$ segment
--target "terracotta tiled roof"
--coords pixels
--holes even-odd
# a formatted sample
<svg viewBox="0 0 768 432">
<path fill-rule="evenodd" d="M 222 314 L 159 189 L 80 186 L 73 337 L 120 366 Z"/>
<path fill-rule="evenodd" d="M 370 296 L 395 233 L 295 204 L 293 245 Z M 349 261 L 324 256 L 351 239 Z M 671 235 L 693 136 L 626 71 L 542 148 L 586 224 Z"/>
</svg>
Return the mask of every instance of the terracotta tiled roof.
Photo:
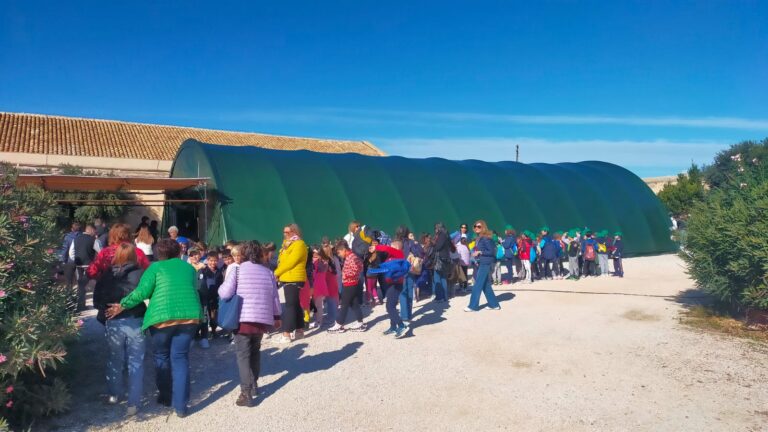
<svg viewBox="0 0 768 432">
<path fill-rule="evenodd" d="M 379 149 L 365 141 L 346 141 L 304 138 L 170 126 L 43 115 L 0 112 L 0 152 L 12 152 L 60 155 L 161 160 L 172 160 L 183 141 L 190 138 L 205 142 L 237 146 L 251 145 L 273 149 L 290 150 L 306 149 L 320 152 L 335 153 L 353 152 L 368 155 L 384 155 Z"/>
</svg>

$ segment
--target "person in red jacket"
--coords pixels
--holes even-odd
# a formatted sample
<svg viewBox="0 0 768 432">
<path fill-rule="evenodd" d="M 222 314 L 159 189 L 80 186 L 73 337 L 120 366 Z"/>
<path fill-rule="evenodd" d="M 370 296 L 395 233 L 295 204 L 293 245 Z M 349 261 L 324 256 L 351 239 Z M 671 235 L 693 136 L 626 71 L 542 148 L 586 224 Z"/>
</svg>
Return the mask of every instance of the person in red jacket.
<svg viewBox="0 0 768 432">
<path fill-rule="evenodd" d="M 86 270 L 87 276 L 91 279 L 99 279 L 104 272 L 112 268 L 114 258 L 117 247 L 123 243 L 133 243 L 131 232 L 131 228 L 126 224 L 115 224 L 109 231 L 109 246 L 100 250 L 96 257 Z M 144 270 L 148 267 L 150 263 L 147 257 L 140 249 L 136 249 L 137 263 L 140 268 Z"/>
<path fill-rule="evenodd" d="M 363 331 L 367 328 L 363 320 L 363 316 L 359 301 L 361 278 L 363 270 L 363 261 L 354 253 L 353 253 L 345 240 L 340 240 L 336 245 L 336 253 L 344 262 L 342 269 L 342 278 L 343 286 L 341 300 L 341 306 L 335 325 L 327 330 L 330 333 L 342 333 L 348 330 L 353 331 Z M 357 322 L 347 327 L 344 326 L 348 310 L 351 307 L 355 315 Z"/>
</svg>

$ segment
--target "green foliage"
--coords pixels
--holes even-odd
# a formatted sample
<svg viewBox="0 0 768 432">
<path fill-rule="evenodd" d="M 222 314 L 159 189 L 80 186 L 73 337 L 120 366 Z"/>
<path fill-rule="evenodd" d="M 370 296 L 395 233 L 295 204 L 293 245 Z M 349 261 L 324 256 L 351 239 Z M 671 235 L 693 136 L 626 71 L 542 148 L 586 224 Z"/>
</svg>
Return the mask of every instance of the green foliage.
<svg viewBox="0 0 768 432">
<path fill-rule="evenodd" d="M 700 202 L 704 199 L 705 191 L 701 172 L 695 164 L 689 168 L 687 174 L 679 174 L 677 180 L 677 184 L 669 184 L 665 185 L 658 195 L 659 199 L 663 202 L 669 211 L 674 215 L 678 217 L 683 216 L 687 216 L 695 204 Z"/>
<path fill-rule="evenodd" d="M 685 259 L 689 265 L 689 272 L 700 287 L 712 294 L 723 303 L 737 309 L 748 307 L 768 309 L 768 244 L 763 237 L 768 230 L 768 171 L 765 164 L 768 159 L 746 156 L 732 150 L 746 148 L 743 142 L 720 154 L 716 160 L 717 173 L 708 172 L 718 181 L 702 202 L 694 205 L 689 217 Z M 724 153 L 732 163 L 726 163 L 721 160 Z"/>
<path fill-rule="evenodd" d="M 99 206 L 87 205 L 74 205 L 74 211 L 72 215 L 74 220 L 83 224 L 92 223 L 95 218 L 101 218 L 105 220 L 115 220 L 125 216 L 132 208 L 125 206 L 104 204 Z M 128 200 L 133 199 L 133 195 L 128 193 L 120 192 L 115 193 L 100 191 L 93 192 L 58 192 L 54 193 L 55 199 L 60 200 L 106 200 L 110 201 L 119 200 Z M 80 167 L 66 164 L 63 164 L 58 167 L 62 175 L 82 175 L 95 176 L 104 175 L 96 172 L 84 170 Z M 65 207 L 61 211 L 68 211 L 69 209 Z M 66 218 L 71 215 L 61 215 Z"/>
<path fill-rule="evenodd" d="M 768 161 L 768 137 L 760 142 L 750 141 L 745 141 L 732 146 L 730 148 L 719 153 L 715 156 L 714 163 L 704 169 L 704 178 L 707 184 L 713 188 L 720 188 L 734 182 L 735 176 L 739 173 L 739 169 L 747 167 L 755 160 L 766 162 Z"/>
<path fill-rule="evenodd" d="M 66 358 L 66 343 L 77 335 L 79 324 L 75 319 L 71 295 L 61 286 L 56 284 L 52 276 L 60 234 L 55 225 L 57 206 L 52 195 L 36 187 L 19 189 L 15 187 L 16 172 L 7 165 L 0 165 L 0 417 L 10 421 L 11 425 L 26 425 L 39 416 L 64 411 L 69 403 L 69 396 L 65 385 L 54 376 L 56 367 Z"/>
</svg>

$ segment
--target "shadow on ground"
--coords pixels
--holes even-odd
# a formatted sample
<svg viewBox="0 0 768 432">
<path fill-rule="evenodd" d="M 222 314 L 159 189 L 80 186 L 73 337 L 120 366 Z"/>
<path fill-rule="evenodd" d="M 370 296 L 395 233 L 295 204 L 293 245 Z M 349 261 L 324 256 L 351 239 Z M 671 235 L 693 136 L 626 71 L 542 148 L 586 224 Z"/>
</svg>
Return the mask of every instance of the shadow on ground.
<svg viewBox="0 0 768 432">
<path fill-rule="evenodd" d="M 125 417 L 126 408 L 125 401 L 113 406 L 106 403 L 106 382 L 105 378 L 106 350 L 102 325 L 92 316 L 83 317 L 85 322 L 81 339 L 70 351 L 69 381 L 72 385 L 72 412 L 36 426 L 35 430 L 52 431 L 80 431 L 88 427 L 99 427 L 110 426 L 115 429 L 128 422 L 142 422 L 158 417 L 171 415 L 171 410 L 156 404 L 155 370 L 148 336 L 145 360 L 144 395 L 139 414 L 130 420 Z M 194 415 L 232 392 L 239 384 L 234 348 L 226 338 L 218 338 L 211 342 L 211 348 L 203 351 L 195 342 L 190 352 L 191 380 L 190 415 Z M 293 344 L 283 349 L 270 346 L 262 347 L 261 353 L 262 377 L 283 373 L 277 380 L 261 387 L 257 403 L 271 396 L 300 375 L 329 369 L 355 354 L 363 342 L 353 342 L 335 351 L 305 356 L 306 343 Z"/>
</svg>

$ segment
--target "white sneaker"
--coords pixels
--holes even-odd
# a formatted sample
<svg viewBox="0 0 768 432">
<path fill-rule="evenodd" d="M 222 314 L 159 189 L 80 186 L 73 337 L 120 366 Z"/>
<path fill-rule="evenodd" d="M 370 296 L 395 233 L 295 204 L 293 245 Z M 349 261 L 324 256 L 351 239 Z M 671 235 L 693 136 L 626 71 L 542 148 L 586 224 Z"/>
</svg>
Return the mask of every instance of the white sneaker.
<svg viewBox="0 0 768 432">
<path fill-rule="evenodd" d="M 464 312 L 476 312 L 478 311 L 469 307 L 465 307 L 464 310 Z"/>
<path fill-rule="evenodd" d="M 362 322 L 355 322 L 347 328 L 350 331 L 365 331 L 366 329 L 366 324 Z"/>
<path fill-rule="evenodd" d="M 333 323 L 335 324 L 330 328 L 327 331 L 330 333 L 342 333 L 346 331 L 346 329 L 341 325 L 337 323 Z"/>
<path fill-rule="evenodd" d="M 308 327 L 310 328 L 308 329 L 314 329 L 318 327 L 318 326 L 317 322 L 314 321 L 310 323 Z"/>
<path fill-rule="evenodd" d="M 493 307 L 488 306 L 489 311 L 490 310 L 492 310 L 496 311 L 501 310 L 501 306 Z"/>
<path fill-rule="evenodd" d="M 207 339 L 206 338 L 202 338 L 199 342 L 200 347 L 203 349 L 209 349 L 210 347 L 210 345 Z"/>
<path fill-rule="evenodd" d="M 110 405 L 114 405 L 118 403 L 118 397 L 116 396 L 109 396 L 108 401 L 108 402 Z"/>
</svg>

